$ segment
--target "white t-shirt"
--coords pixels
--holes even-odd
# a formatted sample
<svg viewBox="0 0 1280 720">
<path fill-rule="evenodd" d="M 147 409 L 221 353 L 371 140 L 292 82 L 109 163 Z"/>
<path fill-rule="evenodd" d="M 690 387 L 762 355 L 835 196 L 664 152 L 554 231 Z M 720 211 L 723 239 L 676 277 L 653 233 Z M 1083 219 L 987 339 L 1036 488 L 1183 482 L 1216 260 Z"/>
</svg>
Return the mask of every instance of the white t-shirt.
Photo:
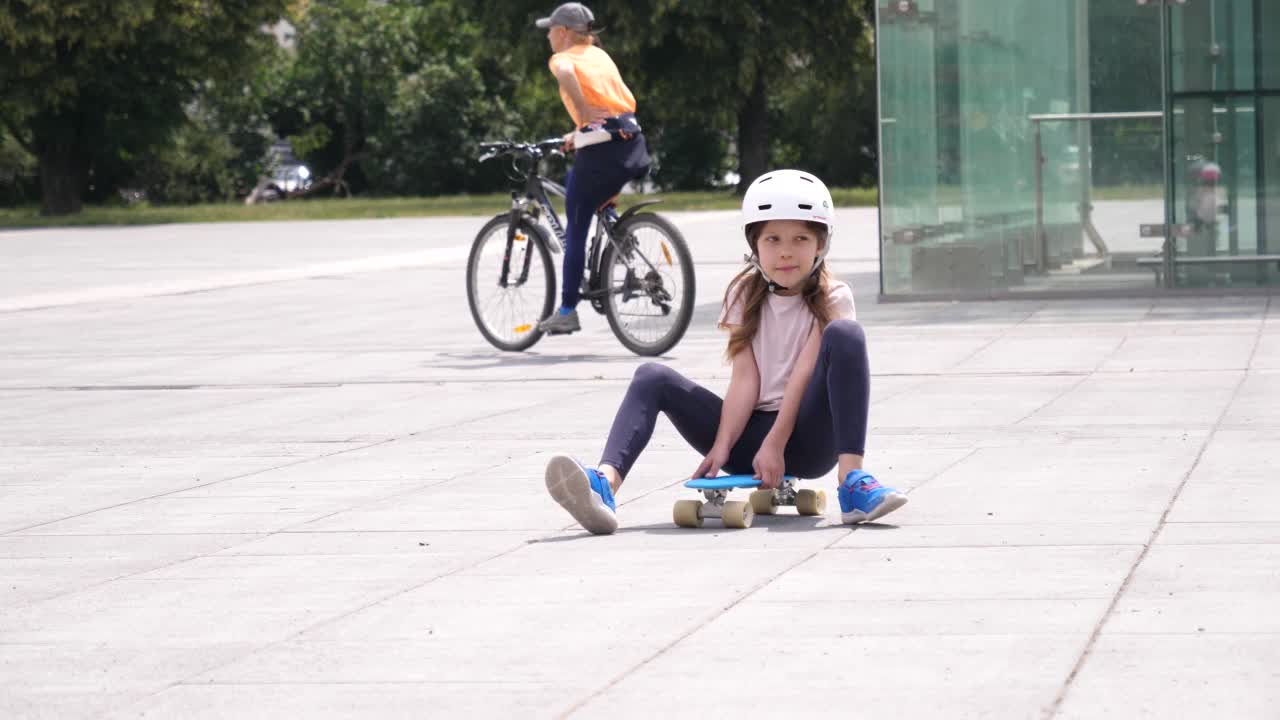
<svg viewBox="0 0 1280 720">
<path fill-rule="evenodd" d="M 770 293 L 761 309 L 760 325 L 751 343 L 760 377 L 760 390 L 756 410 L 775 411 L 779 408 L 790 375 L 816 320 L 801 295 L 784 296 Z M 832 310 L 831 319 L 856 319 L 856 312 L 852 291 L 844 282 L 832 280 L 829 294 Z M 735 290 L 722 310 L 720 323 L 724 325 L 742 325 L 743 310 L 739 291 Z"/>
</svg>

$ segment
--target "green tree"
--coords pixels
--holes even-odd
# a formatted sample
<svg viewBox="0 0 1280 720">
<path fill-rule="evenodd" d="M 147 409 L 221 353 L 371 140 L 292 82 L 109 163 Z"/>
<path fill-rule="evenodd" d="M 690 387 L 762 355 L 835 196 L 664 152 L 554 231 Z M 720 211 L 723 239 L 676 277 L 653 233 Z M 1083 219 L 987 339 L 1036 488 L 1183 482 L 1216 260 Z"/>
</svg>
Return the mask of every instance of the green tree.
<svg viewBox="0 0 1280 720">
<path fill-rule="evenodd" d="M 33 201 L 38 195 L 34 181 L 36 166 L 35 159 L 13 139 L 4 128 L 0 126 L 0 203 L 10 205 L 22 204 Z"/>
<path fill-rule="evenodd" d="M 466 3 L 446 0 L 417 3 L 378 3 L 367 0 L 314 0 L 298 23 L 297 51 L 273 116 L 278 131 L 290 137 L 296 151 L 318 171 L 317 187 L 358 192 L 417 194 L 493 188 L 497 175 L 475 164 L 475 145 L 495 134 L 508 135 L 518 113 L 511 102 L 501 100 L 502 70 L 480 58 L 487 38 Z"/>
<path fill-rule="evenodd" d="M 268 100 L 279 93 L 279 70 L 286 55 L 284 49 L 276 47 L 262 57 L 249 82 L 228 84 L 206 83 L 197 97 L 185 104 L 185 120 L 169 133 L 165 141 L 154 144 L 149 150 L 131 158 L 122 170 L 130 187 L 144 189 L 149 201 L 163 203 L 192 203 L 208 201 L 226 201 L 249 192 L 265 169 L 267 149 L 276 138 L 266 113 Z"/>
<path fill-rule="evenodd" d="M 859 42 L 849 42 L 850 66 L 858 69 L 837 82 L 816 73 L 797 76 L 780 85 L 771 95 L 769 102 L 769 125 L 773 129 L 771 148 L 773 165 L 781 167 L 801 167 L 819 176 L 829 185 L 865 187 L 877 183 L 877 132 L 875 60 L 870 33 Z"/>
<path fill-rule="evenodd" d="M 648 32 L 647 24 L 632 25 L 630 12 L 621 3 L 604 0 L 588 4 L 605 27 L 599 39 L 618 64 L 622 75 L 637 97 L 638 112 L 654 161 L 654 181 L 664 188 L 680 190 L 713 187 L 732 166 L 729 161 L 734 115 L 716 106 L 687 106 L 679 96 L 666 94 L 671 86 L 652 81 L 665 70 L 645 67 L 653 58 L 642 52 L 638 37 Z M 479 0 L 477 13 L 488 32 L 484 56 L 503 72 L 496 80 L 502 97 L 511 97 L 517 111 L 517 131 L 521 137 L 559 136 L 571 128 L 559 94 L 557 84 L 547 68 L 550 51 L 545 30 L 534 28 L 535 19 L 547 16 L 556 5 L 542 0 Z M 653 5 L 647 0 L 641 9 Z"/>
<path fill-rule="evenodd" d="M 167 139 L 170 131 L 185 120 L 184 106 L 208 79 L 228 81 L 241 75 L 252 54 L 275 40 L 262 29 L 282 15 L 286 0 L 12 0 L 0 6 L 0 113 L 11 134 L 38 159 L 44 212 L 48 214 L 74 213 L 80 209 L 91 173 Z"/>
<path fill-rule="evenodd" d="M 762 0 L 603 0 L 588 3 L 605 28 L 601 38 L 638 98 L 638 112 L 658 159 L 657 179 L 662 186 L 685 189 L 711 186 L 735 163 L 742 189 L 777 160 L 821 171 L 837 170 L 839 180 L 874 177 L 874 127 L 874 59 L 871 28 L 874 0 L 818 0 L 802 3 Z M 547 15 L 555 4 L 536 0 L 480 0 L 481 12 L 495 40 L 512 46 L 510 66 L 546 75 L 546 40 L 531 27 L 534 18 Z M 830 160 L 837 156 L 857 165 L 852 173 Z"/>
<path fill-rule="evenodd" d="M 717 110 L 732 114 L 740 191 L 771 166 L 773 139 L 770 106 L 772 97 L 800 79 L 833 85 L 847 83 L 858 74 L 872 69 L 858 64 L 859 51 L 869 43 L 866 0 L 816 0 L 801 3 L 779 0 L 648 0 L 644 2 L 609 3 L 609 14 L 621 27 L 634 28 L 620 45 L 637 63 L 650 89 L 669 107 L 715 119 Z M 814 114 L 811 108 L 791 107 L 786 112 Z"/>
<path fill-rule="evenodd" d="M 403 194 L 447 194 L 474 189 L 477 146 L 498 114 L 485 97 L 483 83 L 476 69 L 471 64 L 431 62 L 399 80 L 388 114 L 388 122 L 375 130 L 369 143 L 375 160 L 366 169 L 371 185 L 383 192 Z"/>
</svg>

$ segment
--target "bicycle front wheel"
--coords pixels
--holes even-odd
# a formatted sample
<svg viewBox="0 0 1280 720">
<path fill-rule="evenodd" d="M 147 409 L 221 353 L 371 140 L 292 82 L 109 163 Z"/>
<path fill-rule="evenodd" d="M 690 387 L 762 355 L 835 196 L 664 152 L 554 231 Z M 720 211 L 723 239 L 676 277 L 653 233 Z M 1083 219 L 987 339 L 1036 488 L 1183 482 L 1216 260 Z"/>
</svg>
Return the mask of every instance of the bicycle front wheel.
<svg viewBox="0 0 1280 720">
<path fill-rule="evenodd" d="M 679 342 L 690 324 L 695 302 L 695 274 L 690 253 L 681 232 L 666 219 L 654 213 L 639 213 L 618 224 L 614 233 L 621 250 L 612 243 L 607 245 L 601 259 L 602 287 L 606 288 L 605 313 L 612 330 L 622 344 L 637 355 L 654 356 L 667 352 Z"/>
<path fill-rule="evenodd" d="M 550 315 L 555 301 L 556 283 L 545 231 L 540 227 L 523 219 L 513 233 L 509 233 L 510 213 L 493 217 L 481 230 L 473 243 L 467 266 L 467 292 L 470 311 L 480 332 L 491 345 L 505 351 L 522 351 L 532 346 L 543 336 L 536 326 L 540 320 Z"/>
</svg>

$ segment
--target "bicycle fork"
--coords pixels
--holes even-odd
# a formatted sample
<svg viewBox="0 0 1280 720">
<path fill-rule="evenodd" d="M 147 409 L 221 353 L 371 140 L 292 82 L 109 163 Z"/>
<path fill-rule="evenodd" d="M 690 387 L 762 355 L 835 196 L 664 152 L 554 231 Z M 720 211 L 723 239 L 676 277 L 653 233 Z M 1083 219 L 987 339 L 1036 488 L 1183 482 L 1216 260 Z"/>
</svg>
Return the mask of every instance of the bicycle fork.
<svg viewBox="0 0 1280 720">
<path fill-rule="evenodd" d="M 528 280 L 533 252 L 529 243 L 534 242 L 520 230 L 521 221 L 524 219 L 525 215 L 522 209 L 517 209 L 513 207 L 512 220 L 508 223 L 506 243 L 499 282 L 499 287 L 506 288 L 512 285 L 521 286 Z M 523 243 L 524 255 L 521 271 L 518 279 L 512 284 L 509 279 L 511 260 L 514 247 L 517 242 Z"/>
</svg>

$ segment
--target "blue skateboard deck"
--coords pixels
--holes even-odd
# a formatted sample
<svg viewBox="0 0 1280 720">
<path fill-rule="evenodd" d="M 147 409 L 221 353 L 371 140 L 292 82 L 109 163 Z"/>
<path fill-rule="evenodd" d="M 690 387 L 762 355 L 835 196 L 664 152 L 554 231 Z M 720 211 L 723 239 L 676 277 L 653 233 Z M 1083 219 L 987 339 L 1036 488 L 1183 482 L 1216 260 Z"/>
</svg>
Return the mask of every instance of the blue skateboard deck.
<svg viewBox="0 0 1280 720">
<path fill-rule="evenodd" d="M 699 490 L 726 490 L 742 488 L 757 488 L 761 486 L 761 480 L 750 475 L 728 475 L 712 478 L 697 478 L 686 481 L 684 485 L 689 488 Z M 787 476 L 784 478 L 794 480 L 794 476 Z"/>
</svg>

